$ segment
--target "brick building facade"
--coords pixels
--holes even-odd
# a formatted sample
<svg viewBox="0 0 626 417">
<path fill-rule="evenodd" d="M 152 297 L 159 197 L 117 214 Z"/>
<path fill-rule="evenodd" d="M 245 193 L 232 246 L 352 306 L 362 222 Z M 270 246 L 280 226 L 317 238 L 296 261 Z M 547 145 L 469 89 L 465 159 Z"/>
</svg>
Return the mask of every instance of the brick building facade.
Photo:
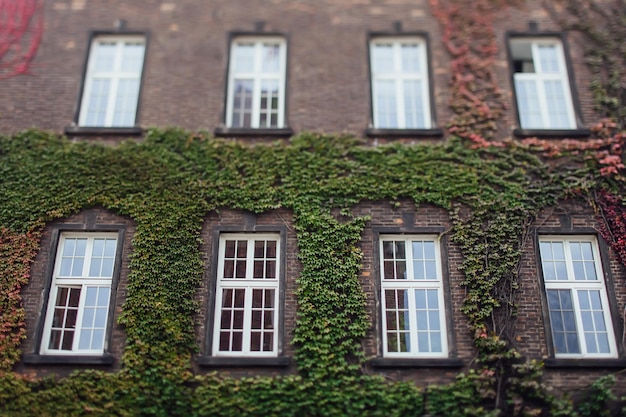
<svg viewBox="0 0 626 417">
<path fill-rule="evenodd" d="M 31 128 L 50 130 L 80 140 L 100 141 L 113 144 L 129 136 L 141 140 L 145 128 L 175 126 L 194 131 L 205 130 L 234 141 L 267 142 L 307 131 L 347 134 L 365 138 L 370 146 L 392 141 L 438 143 L 448 140 L 445 128 L 452 115 L 450 100 L 451 59 L 442 42 L 443 33 L 426 0 L 298 0 L 247 1 L 141 0 L 52 0 L 44 2 L 45 34 L 30 74 L 0 81 L 0 133 L 9 134 Z M 466 294 L 459 247 L 445 236 L 453 225 L 447 210 L 404 200 L 395 205 L 385 201 L 363 201 L 353 208 L 354 214 L 370 216 L 359 245 L 363 255 L 360 278 L 371 326 L 363 342 L 367 372 L 402 380 L 413 380 L 422 385 L 451 382 L 457 373 L 472 366 L 476 353 L 466 318 L 461 311 Z M 597 232 L 599 227 L 593 211 L 585 202 L 572 200 L 543 211 L 525 241 L 514 339 L 522 356 L 547 362 L 546 379 L 559 390 L 587 386 L 590 379 L 626 366 L 622 312 L 626 302 L 624 269 Z M 225 375 L 289 375 L 295 373 L 293 337 L 297 314 L 296 281 L 301 269 L 291 211 L 280 208 L 259 215 L 224 207 L 207 214 L 201 233 L 205 272 L 196 296 L 199 307 L 195 320 L 198 351 L 192 361 L 193 372 L 203 374 L 217 369 Z M 23 290 L 27 335 L 16 372 L 41 375 L 88 368 L 119 370 L 125 343 L 124 328 L 116 323 L 124 303 L 135 224 L 133 220 L 96 206 L 46 225 L 28 285 Z M 590 73 L 584 63 L 582 39 L 574 33 L 564 33 L 540 0 L 530 0 L 518 9 L 502 11 L 494 25 L 499 50 L 495 64 L 498 86 L 510 102 L 509 109 L 498 122 L 498 140 L 527 136 L 584 137 L 595 118 L 589 85 Z M 84 230 L 117 233 L 118 258 L 110 287 L 115 291 L 110 308 L 104 359 L 94 362 L 45 358 L 46 307 L 61 234 Z M 277 257 L 268 255 L 263 262 L 278 262 L 281 282 L 273 296 L 279 301 L 268 309 L 276 315 L 267 339 L 271 360 L 215 356 L 222 336 L 216 329 L 216 277 L 229 261 L 227 244 L 259 233 L 280 246 Z M 391 311 L 381 279 L 385 265 L 383 242 L 401 242 L 393 236 L 439 243 L 435 259 L 440 273 L 437 286 L 415 289 L 441 296 L 439 330 L 445 353 L 440 357 L 390 355 L 392 328 L 385 328 L 383 311 Z M 582 356 L 560 357 L 553 345 L 561 332 L 549 328 L 550 309 L 556 311 L 546 296 L 565 288 L 546 286 L 542 278 L 541 244 L 577 244 L 580 237 L 601 258 L 591 265 L 604 272 L 603 287 L 576 289 L 580 291 L 602 291 L 601 309 L 608 318 L 608 356 L 590 359 Z M 402 118 L 390 122 L 393 112 L 384 112 L 386 80 L 384 71 L 377 72 L 377 53 L 401 61 L 396 52 L 383 51 L 384 46 L 421 48 L 426 61 L 407 79 L 421 87 L 423 121 L 405 108 Z M 524 113 L 523 105 L 535 103 L 516 88 L 511 66 L 533 65 L 540 74 L 542 39 L 547 39 L 558 82 L 564 83 L 563 119 L 550 128 L 540 120 L 546 111 Z M 95 61 L 97 44 L 117 46 L 127 38 L 141 50 L 133 68 L 114 82 L 134 82 L 135 91 L 124 105 L 95 103 L 104 96 L 96 91 L 97 70 Z M 249 58 L 277 68 L 236 72 Z M 260 59 L 256 51 L 269 38 L 273 55 Z M 233 326 L 230 343 L 237 343 Z M 550 100 L 538 100 L 543 106 L 550 106 Z M 396 320 L 402 320 L 398 306 Z"/>
</svg>

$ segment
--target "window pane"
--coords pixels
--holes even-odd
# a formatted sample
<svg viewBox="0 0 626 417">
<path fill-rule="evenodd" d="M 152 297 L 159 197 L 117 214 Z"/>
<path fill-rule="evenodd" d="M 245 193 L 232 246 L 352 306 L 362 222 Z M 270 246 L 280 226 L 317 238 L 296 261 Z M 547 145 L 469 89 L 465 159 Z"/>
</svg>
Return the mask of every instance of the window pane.
<svg viewBox="0 0 626 417">
<path fill-rule="evenodd" d="M 90 93 L 88 99 L 88 103 L 84 125 L 87 126 L 106 126 L 106 116 L 110 91 L 111 85 L 111 79 L 94 78 L 91 84 Z"/>
<path fill-rule="evenodd" d="M 232 111 L 232 123 L 233 127 L 251 127 L 252 102 L 253 98 L 253 80 L 236 79 L 234 83 L 233 108 Z"/>
<path fill-rule="evenodd" d="M 261 84 L 260 123 L 260 127 L 277 127 L 272 121 L 271 115 L 278 112 L 279 83 L 275 80 L 264 80 Z"/>
<path fill-rule="evenodd" d="M 401 44 L 401 52 L 402 72 L 407 73 L 417 73 L 421 72 L 420 67 L 420 57 L 419 44 Z"/>
<path fill-rule="evenodd" d="M 255 68 L 254 63 L 254 52 L 255 48 L 254 43 L 247 43 L 239 42 L 235 44 L 234 51 L 233 70 L 240 73 L 243 72 L 254 72 Z"/>
<path fill-rule="evenodd" d="M 263 350 L 266 351 L 271 351 L 274 349 L 273 344 L 273 333 L 269 332 L 264 332 L 263 335 L 264 338 L 263 343 Z"/>
<path fill-rule="evenodd" d="M 393 49 L 393 45 L 390 43 L 386 44 L 377 44 L 373 46 L 372 51 L 372 56 L 373 68 L 374 72 L 378 73 L 380 72 L 385 73 L 394 72 Z"/>
<path fill-rule="evenodd" d="M 442 346 L 442 339 L 441 332 L 431 332 L 430 336 L 431 346 L 431 352 L 442 352 L 443 347 Z"/>
<path fill-rule="evenodd" d="M 102 350 L 104 346 L 104 330 L 100 329 L 96 329 L 95 331 L 94 329 L 92 336 L 91 349 L 94 350 Z"/>
<path fill-rule="evenodd" d="M 262 311 L 252 311 L 252 315 L 251 328 L 254 329 L 261 329 L 262 319 Z"/>
<path fill-rule="evenodd" d="M 609 353 L 609 349 L 607 328 L 604 317 L 599 291 L 595 290 L 579 290 L 578 295 L 580 305 L 584 336 L 585 338 L 586 348 L 589 353 Z"/>
<path fill-rule="evenodd" d="M 225 243 L 225 258 L 234 258 L 235 252 L 235 241 L 233 240 L 226 240 Z"/>
<path fill-rule="evenodd" d="M 377 127 L 382 128 L 398 128 L 396 100 L 395 82 L 392 80 L 377 80 L 375 83 L 375 89 L 376 93 L 375 97 L 376 119 Z"/>
<path fill-rule="evenodd" d="M 268 73 L 274 73 L 279 72 L 280 68 L 280 46 L 276 44 L 263 44 L 262 59 L 262 72 Z"/>
<path fill-rule="evenodd" d="M 274 261 L 266 261 L 266 265 L 265 278 L 269 279 L 276 278 L 276 262 Z"/>
<path fill-rule="evenodd" d="M 556 129 L 567 129 L 573 127 L 569 120 L 567 100 L 565 94 L 565 85 L 562 80 L 546 80 L 543 85 L 545 93 L 546 104 L 549 116 L 548 118 L 550 125 L 546 127 Z"/>
<path fill-rule="evenodd" d="M 259 289 L 254 289 L 252 293 L 253 294 L 252 303 L 252 308 L 261 308 L 263 305 L 263 290 Z"/>
<path fill-rule="evenodd" d="M 545 281 L 556 280 L 567 280 L 567 269 L 565 259 L 564 246 L 562 242 L 540 242 L 540 253 Z"/>
<path fill-rule="evenodd" d="M 554 346 L 556 353 L 580 353 L 576 325 L 575 317 L 572 305 L 571 294 L 570 290 L 547 290 L 552 331 Z"/>
<path fill-rule="evenodd" d="M 125 72 L 130 72 L 138 74 L 140 73 L 142 69 L 144 52 L 144 47 L 143 43 L 137 42 L 124 42 L 123 47 L 121 63 L 121 70 Z"/>
<path fill-rule="evenodd" d="M 429 335 L 427 332 L 419 332 L 417 333 L 418 337 L 418 351 L 421 352 L 429 352 L 430 350 Z"/>
<path fill-rule="evenodd" d="M 522 78 L 516 73 L 514 77 L 518 112 L 520 120 L 520 124 L 522 128 L 544 128 L 538 92 L 537 81 L 529 79 Z"/>
<path fill-rule="evenodd" d="M 137 106 L 139 90 L 140 80 L 138 79 L 121 79 L 118 84 L 117 94 L 115 98 L 115 104 L 113 112 L 113 118 L 111 126 L 133 126 L 134 124 Z"/>
<path fill-rule="evenodd" d="M 262 333 L 260 332 L 252 332 L 251 335 L 251 340 L 250 345 L 251 343 L 250 350 L 253 351 L 261 351 L 261 337 Z"/>
<path fill-rule="evenodd" d="M 81 289 L 79 288 L 71 288 L 70 290 L 68 306 L 73 307 L 78 307 L 80 298 Z"/>
<path fill-rule="evenodd" d="M 423 99 L 422 82 L 418 80 L 408 80 L 403 83 L 405 128 L 409 128 L 418 129 L 426 127 L 425 113 L 423 105 Z"/>
<path fill-rule="evenodd" d="M 267 258 L 276 258 L 277 256 L 276 252 L 277 242 L 272 240 L 268 240 L 270 241 L 266 241 L 266 254 Z"/>
<path fill-rule="evenodd" d="M 242 351 L 243 345 L 243 333 L 241 332 L 233 332 L 232 337 L 232 351 Z"/>
<path fill-rule="evenodd" d="M 264 306 L 266 308 L 271 308 L 275 307 L 275 300 L 274 302 L 275 296 L 275 290 L 271 289 L 266 289 L 265 291 Z"/>
<path fill-rule="evenodd" d="M 79 343 L 79 349 L 89 349 L 91 344 L 91 340 L 92 332 L 91 330 L 83 330 L 81 333 Z"/>
<path fill-rule="evenodd" d="M 94 55 L 93 67 L 94 71 L 101 72 L 107 72 L 113 70 L 114 60 L 116 48 L 116 42 L 99 41 L 95 44 L 93 53 Z"/>
<path fill-rule="evenodd" d="M 544 44 L 542 45 L 538 45 L 538 53 L 539 65 L 542 73 L 560 73 L 558 62 L 556 45 L 548 45 Z"/>
</svg>

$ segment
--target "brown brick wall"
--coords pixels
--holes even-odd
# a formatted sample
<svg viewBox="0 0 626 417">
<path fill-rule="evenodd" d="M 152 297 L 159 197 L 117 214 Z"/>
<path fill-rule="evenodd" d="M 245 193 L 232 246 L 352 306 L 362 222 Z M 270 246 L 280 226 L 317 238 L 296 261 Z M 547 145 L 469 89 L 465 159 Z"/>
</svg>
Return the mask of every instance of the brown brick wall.
<svg viewBox="0 0 626 417">
<path fill-rule="evenodd" d="M 122 326 L 117 324 L 117 319 L 122 311 L 122 306 L 126 298 L 129 266 L 129 256 L 132 250 L 131 242 L 135 229 L 134 222 L 128 218 L 120 216 L 102 208 L 92 208 L 67 218 L 49 223 L 44 230 L 42 237 L 39 251 L 31 268 L 31 277 L 29 283 L 22 290 L 21 294 L 23 299 L 26 316 L 26 324 L 27 336 L 21 347 L 22 353 L 37 353 L 39 348 L 36 344 L 37 332 L 45 317 L 43 307 L 51 277 L 47 270 L 55 261 L 49 257 L 54 249 L 51 234 L 53 226 L 58 226 L 63 231 L 63 225 L 85 225 L 86 230 L 90 230 L 92 224 L 98 225 L 98 231 L 107 231 L 100 226 L 113 225 L 125 225 L 125 230 L 123 246 L 121 257 L 121 264 L 114 307 L 114 319 L 108 347 L 104 349 L 115 357 L 113 366 L 106 366 L 101 369 L 114 370 L 119 369 L 121 365 L 120 361 L 126 342 L 126 336 Z M 48 365 L 26 365 L 19 363 L 15 371 L 43 376 L 52 373 L 64 375 L 82 366 Z M 79 231 L 72 227 L 71 231 Z"/>
<path fill-rule="evenodd" d="M 289 126 L 296 132 L 308 130 L 328 133 L 345 132 L 361 136 L 370 123 L 370 107 L 367 37 L 370 32 L 394 33 L 394 22 L 401 22 L 403 33 L 423 32 L 428 34 L 432 72 L 431 83 L 438 126 L 443 128 L 450 117 L 449 102 L 450 60 L 441 40 L 441 30 L 426 0 L 301 0 L 297 1 L 279 0 L 260 2 L 249 0 L 220 1 L 174 0 L 54 0 L 45 2 L 45 34 L 30 75 L 20 76 L 2 81 L 0 99 L 0 132 L 9 133 L 32 127 L 60 132 L 72 122 L 77 103 L 90 30 L 113 30 L 115 20 L 124 19 L 128 30 L 146 30 L 150 34 L 138 120 L 140 126 L 179 126 L 187 129 L 212 131 L 223 122 L 229 32 L 238 31 L 254 32 L 257 22 L 264 22 L 263 31 L 285 34 L 288 42 L 287 89 L 287 118 Z M 524 7 L 503 11 L 496 21 L 497 44 L 500 48 L 496 62 L 497 82 L 511 102 L 510 110 L 501 122 L 503 137 L 508 137 L 516 123 L 504 36 L 506 30 L 528 31 L 529 21 L 537 21 L 539 32 L 558 31 L 559 27 L 537 0 L 529 0 Z M 569 34 L 569 51 L 584 117 L 588 123 L 593 122 L 590 94 L 587 89 L 589 75 L 582 58 L 583 46 L 574 35 Z"/>
</svg>

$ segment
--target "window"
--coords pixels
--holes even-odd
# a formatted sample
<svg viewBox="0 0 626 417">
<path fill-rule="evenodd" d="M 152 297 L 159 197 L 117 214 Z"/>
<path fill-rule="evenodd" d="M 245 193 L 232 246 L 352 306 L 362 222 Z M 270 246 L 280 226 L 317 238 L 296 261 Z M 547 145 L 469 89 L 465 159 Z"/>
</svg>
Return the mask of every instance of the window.
<svg viewBox="0 0 626 417">
<path fill-rule="evenodd" d="M 279 267 L 280 239 L 278 234 L 221 234 L 219 242 L 219 255 L 217 275 L 213 351 L 215 356 L 243 356 L 276 357 L 278 350 L 278 338 L 277 331 L 278 325 Z"/>
<path fill-rule="evenodd" d="M 112 282 L 117 253 L 117 233 L 62 233 L 59 240 L 42 340 L 41 350 L 43 354 L 67 355 L 88 354 L 103 354 L 105 347 L 110 301 L 112 297 Z"/>
<path fill-rule="evenodd" d="M 145 42 L 144 37 L 130 36 L 125 37 L 97 36 L 92 43 L 85 78 L 84 89 L 80 106 L 79 125 L 85 127 L 134 127 L 135 121 L 144 58 Z"/>
<path fill-rule="evenodd" d="M 383 347 L 384 357 L 444 357 L 448 356 L 441 267 L 438 237 L 417 235 L 413 236 L 387 235 L 380 238 L 381 263 L 382 277 L 381 281 L 383 321 Z"/>
<path fill-rule="evenodd" d="M 418 38 L 379 38 L 370 41 L 371 75 L 373 111 L 373 120 L 375 128 L 388 129 L 429 129 L 431 125 L 431 115 L 429 99 L 429 86 L 425 40 Z"/>
<path fill-rule="evenodd" d="M 617 357 L 616 348 L 607 296 L 597 242 L 594 237 L 580 236 L 572 237 L 544 236 L 539 239 L 540 254 L 548 305 L 552 338 L 555 356 L 560 358 L 601 357 Z"/>
<path fill-rule="evenodd" d="M 230 127 L 237 128 L 284 128 L 285 93 L 286 44 L 282 38 L 260 38 L 238 37 L 232 42 L 231 50 L 228 87 L 226 124 Z"/>
<path fill-rule="evenodd" d="M 537 39 L 519 38 L 510 40 L 510 47 L 513 61 L 514 81 L 520 125 L 524 129 L 575 129 L 576 125 L 569 81 L 562 45 L 558 39 Z"/>
</svg>

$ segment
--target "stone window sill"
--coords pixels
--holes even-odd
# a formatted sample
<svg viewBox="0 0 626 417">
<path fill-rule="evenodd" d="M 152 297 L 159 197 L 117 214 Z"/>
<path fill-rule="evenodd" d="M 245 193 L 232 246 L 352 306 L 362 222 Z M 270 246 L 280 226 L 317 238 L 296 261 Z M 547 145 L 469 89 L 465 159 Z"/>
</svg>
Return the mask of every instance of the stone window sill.
<svg viewBox="0 0 626 417">
<path fill-rule="evenodd" d="M 24 354 L 22 358 L 22 363 L 29 365 L 106 365 L 112 365 L 114 361 L 113 355 L 109 354 L 105 354 L 98 356 L 77 356 L 55 355 Z"/>
<path fill-rule="evenodd" d="M 587 129 L 529 129 L 515 128 L 513 134 L 518 138 L 524 138 L 535 137 L 543 139 L 555 139 L 578 138 L 586 138 L 591 135 L 591 131 Z"/>
<path fill-rule="evenodd" d="M 239 128 L 219 127 L 215 129 L 214 134 L 217 137 L 257 137 L 261 138 L 265 137 L 276 138 L 287 138 L 292 136 L 294 132 L 289 128 Z"/>
<path fill-rule="evenodd" d="M 626 359 L 576 359 L 551 358 L 543 360 L 546 368 L 626 368 Z"/>
<path fill-rule="evenodd" d="M 69 126 L 65 127 L 64 131 L 67 136 L 139 136 L 143 134 L 143 129 L 139 127 L 91 127 Z"/>
<path fill-rule="evenodd" d="M 391 139 L 404 138 L 431 138 L 435 137 L 438 138 L 443 137 L 443 129 L 439 128 L 423 129 L 391 129 L 369 128 L 365 132 L 366 137 L 387 138 Z"/>
<path fill-rule="evenodd" d="M 289 367 L 291 364 L 291 357 L 259 357 L 255 358 L 249 357 L 226 357 L 202 356 L 197 359 L 198 365 L 202 367 Z"/>
<path fill-rule="evenodd" d="M 459 368 L 464 366 L 463 360 L 456 358 L 421 358 L 417 359 L 401 358 L 375 358 L 368 361 L 371 366 L 375 368 Z"/>
</svg>

